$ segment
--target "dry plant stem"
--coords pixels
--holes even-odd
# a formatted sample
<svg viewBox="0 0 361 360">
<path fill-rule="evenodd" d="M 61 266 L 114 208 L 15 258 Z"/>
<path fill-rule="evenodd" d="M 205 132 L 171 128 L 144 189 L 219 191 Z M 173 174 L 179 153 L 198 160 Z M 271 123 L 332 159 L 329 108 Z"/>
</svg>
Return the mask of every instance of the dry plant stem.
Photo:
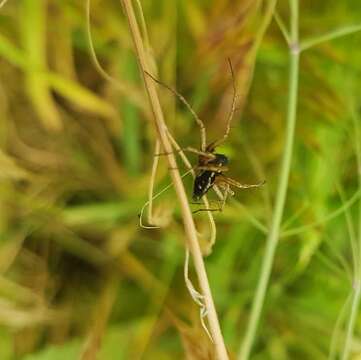
<svg viewBox="0 0 361 360">
<path fill-rule="evenodd" d="M 153 113 L 156 126 L 160 141 L 164 150 L 167 154 L 167 158 L 173 183 L 181 208 L 182 215 L 189 248 L 192 255 L 200 287 L 203 294 L 208 313 L 208 320 L 210 332 L 214 341 L 216 355 L 219 360 L 228 359 L 227 353 L 221 332 L 217 315 L 212 297 L 210 288 L 202 256 L 198 242 L 196 230 L 184 187 L 177 166 L 170 142 L 167 135 L 167 131 L 162 111 L 159 100 L 153 80 L 146 76 L 144 71 L 150 72 L 148 61 L 134 12 L 132 4 L 130 0 L 121 0 L 128 22 L 129 27 L 133 40 L 140 67 L 143 77 Z"/>
<path fill-rule="evenodd" d="M 111 83 L 120 88 L 121 91 L 125 91 L 124 87 L 106 72 L 100 64 L 95 51 L 92 37 L 91 33 L 90 16 L 90 0 L 86 0 L 86 20 L 87 32 L 89 48 L 91 57 L 97 70 L 101 76 L 103 76 L 105 80 L 109 81 Z"/>
<path fill-rule="evenodd" d="M 287 191 L 293 147 L 296 118 L 299 66 L 299 60 L 298 25 L 298 0 L 290 0 L 291 16 L 291 26 L 290 37 L 291 41 L 290 48 L 290 66 L 287 121 L 286 139 L 282 162 L 273 215 L 267 240 L 265 252 L 261 268 L 261 272 L 252 306 L 249 322 L 243 342 L 238 357 L 239 360 L 246 360 L 249 358 L 252 346 L 254 342 L 264 302 L 266 292 L 271 272 L 276 248 L 280 234 L 280 227 L 284 209 Z"/>
<path fill-rule="evenodd" d="M 152 75 L 150 73 L 146 72 L 146 76 L 147 75 L 154 81 L 164 87 L 168 90 L 180 100 L 187 108 L 194 118 L 200 129 L 201 137 L 201 151 L 206 151 L 206 131 L 205 126 L 203 122 L 198 116 L 192 107 L 184 97 L 184 96 L 177 91 L 166 84 L 157 79 Z"/>
<path fill-rule="evenodd" d="M 107 275 L 109 276 L 105 287 L 99 298 L 98 302 L 94 310 L 94 319 L 90 329 L 89 334 L 84 344 L 83 350 L 78 360 L 93 360 L 97 359 L 102 343 L 109 319 L 116 297 L 118 285 L 118 282 L 115 276 L 111 276 Z"/>
<path fill-rule="evenodd" d="M 172 144 L 176 151 L 180 156 L 187 169 L 191 171 L 193 177 L 195 177 L 195 172 L 193 169 L 191 164 L 179 145 L 170 133 L 171 132 L 167 132 L 170 140 Z M 212 212 L 208 211 L 207 213 L 210 225 L 211 234 L 208 246 L 208 252 L 210 252 L 216 240 L 216 225 L 213 216 Z M 209 202 L 206 196 L 202 196 L 202 200 L 206 208 L 209 208 Z"/>
<path fill-rule="evenodd" d="M 159 161 L 159 157 L 158 156 L 154 156 L 152 168 L 151 176 L 149 184 L 149 189 L 148 194 L 149 200 L 147 218 L 148 224 L 153 224 L 153 216 L 152 218 L 153 210 L 153 192 L 156 174 Z M 155 147 L 154 154 L 156 154 L 160 152 L 160 143 L 158 139 L 156 141 Z"/>
<path fill-rule="evenodd" d="M 149 199 L 143 206 L 139 214 L 139 225 L 141 228 L 148 229 L 159 229 L 160 227 L 161 226 L 153 225 L 144 225 L 142 221 L 145 208 L 148 207 L 149 203 Z M 154 195 L 153 195 L 151 200 L 153 201 L 173 186 L 173 184 L 172 182 L 166 186 L 160 191 Z M 190 173 L 194 169 L 190 170 L 189 170 L 181 175 L 181 177 L 182 179 Z"/>
</svg>

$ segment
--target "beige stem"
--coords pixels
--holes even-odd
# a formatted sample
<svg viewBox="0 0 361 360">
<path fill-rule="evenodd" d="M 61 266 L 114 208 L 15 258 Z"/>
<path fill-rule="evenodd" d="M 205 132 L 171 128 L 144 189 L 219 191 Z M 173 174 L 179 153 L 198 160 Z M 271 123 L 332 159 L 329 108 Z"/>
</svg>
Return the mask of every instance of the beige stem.
<svg viewBox="0 0 361 360">
<path fill-rule="evenodd" d="M 167 158 L 169 165 L 170 173 L 180 205 L 189 248 L 192 255 L 200 287 L 203 294 L 208 313 L 207 317 L 211 334 L 214 341 L 216 355 L 218 359 L 223 360 L 229 359 L 227 353 L 221 332 L 217 315 L 212 297 L 202 256 L 197 237 L 196 229 L 194 223 L 184 187 L 179 173 L 174 155 L 172 152 L 172 148 L 168 138 L 162 110 L 156 90 L 154 81 L 149 76 L 145 76 L 145 71 L 152 72 L 149 68 L 146 54 L 132 5 L 131 0 L 121 0 L 128 22 L 129 27 L 133 40 L 146 89 L 149 97 L 150 103 L 154 116 L 155 124 L 163 149 L 167 154 Z"/>
</svg>

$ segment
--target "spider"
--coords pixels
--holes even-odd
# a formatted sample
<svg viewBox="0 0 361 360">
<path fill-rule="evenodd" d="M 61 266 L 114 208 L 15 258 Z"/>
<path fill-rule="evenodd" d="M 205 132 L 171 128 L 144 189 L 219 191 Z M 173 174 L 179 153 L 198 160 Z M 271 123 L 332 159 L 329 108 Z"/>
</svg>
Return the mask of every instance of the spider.
<svg viewBox="0 0 361 360">
<path fill-rule="evenodd" d="M 212 188 L 215 189 L 218 196 L 222 202 L 220 207 L 216 209 L 200 209 L 194 212 L 203 211 L 222 211 L 228 195 L 234 196 L 234 192 L 231 190 L 231 186 L 243 189 L 259 187 L 263 185 L 265 181 L 254 184 L 243 184 L 223 174 L 228 171 L 229 160 L 226 155 L 215 152 L 216 148 L 225 142 L 229 135 L 232 121 L 236 108 L 237 97 L 233 67 L 230 59 L 228 57 L 228 63 L 232 77 L 233 91 L 233 98 L 231 107 L 226 124 L 226 129 L 223 137 L 207 145 L 206 136 L 206 129 L 203 122 L 198 116 L 186 99 L 177 91 L 157 79 L 149 73 L 145 72 L 147 76 L 173 93 L 189 110 L 200 128 L 201 144 L 200 150 L 191 147 L 187 147 L 180 150 L 190 152 L 198 155 L 198 164 L 195 166 L 196 174 L 194 181 L 192 199 L 197 202 Z M 167 155 L 166 153 L 158 155 Z M 223 190 L 223 193 L 218 190 Z"/>
</svg>

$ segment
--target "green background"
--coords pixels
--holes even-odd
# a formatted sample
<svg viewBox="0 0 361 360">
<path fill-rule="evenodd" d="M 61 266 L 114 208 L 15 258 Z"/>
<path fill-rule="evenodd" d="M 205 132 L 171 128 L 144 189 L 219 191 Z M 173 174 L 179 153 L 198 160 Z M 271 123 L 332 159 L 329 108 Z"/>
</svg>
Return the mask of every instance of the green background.
<svg viewBox="0 0 361 360">
<path fill-rule="evenodd" d="M 211 345 L 199 322 L 199 309 L 187 292 L 183 277 L 185 235 L 173 188 L 154 200 L 154 219 L 163 227 L 150 230 L 140 228 L 138 215 L 147 198 L 156 137 L 152 115 L 134 54 L 131 36 L 119 1 L 90 1 L 91 41 L 100 64 L 113 81 L 105 79 L 91 57 L 85 0 L 9 0 L 0 11 L 0 359 L 211 359 Z M 340 29 L 351 29 L 350 34 L 317 44 L 301 53 L 295 142 L 281 234 L 251 359 L 336 359 L 343 353 L 353 305 L 355 313 L 354 335 L 349 347 L 351 359 L 361 359 L 361 322 L 353 289 L 360 290 L 361 206 L 361 147 L 360 94 L 361 35 L 348 27 L 361 24 L 361 2 L 354 0 L 323 1 L 301 0 L 299 8 L 300 43 Z M 205 123 L 209 143 L 222 135 L 232 96 L 232 81 L 226 58 L 231 58 L 235 71 L 239 104 L 228 140 L 218 151 L 230 157 L 229 176 L 243 183 L 267 182 L 263 189 L 237 190 L 222 212 L 213 212 L 217 227 L 217 241 L 205 262 L 225 341 L 231 358 L 235 359 L 248 324 L 250 310 L 265 253 L 266 233 L 271 222 L 285 140 L 289 82 L 289 49 L 273 17 L 263 37 L 261 32 L 269 1 L 211 0 L 184 1 L 155 0 L 142 2 L 149 38 L 154 74 L 185 96 Z M 158 87 L 167 124 L 180 146 L 200 148 L 199 128 L 185 107 L 166 89 Z M 160 156 L 155 188 L 156 193 L 170 182 L 166 160 Z M 206 212 L 194 214 L 203 249 L 209 236 Z M 290 14 L 288 1 L 277 1 L 277 14 L 289 28 Z M 192 181 L 189 176 L 183 180 L 191 200 Z M 197 157 L 189 154 L 191 162 L 196 165 Z M 179 160 L 180 172 L 187 171 Z M 209 199 L 218 200 L 212 191 Z M 197 283 L 192 268 L 190 277 Z"/>
</svg>

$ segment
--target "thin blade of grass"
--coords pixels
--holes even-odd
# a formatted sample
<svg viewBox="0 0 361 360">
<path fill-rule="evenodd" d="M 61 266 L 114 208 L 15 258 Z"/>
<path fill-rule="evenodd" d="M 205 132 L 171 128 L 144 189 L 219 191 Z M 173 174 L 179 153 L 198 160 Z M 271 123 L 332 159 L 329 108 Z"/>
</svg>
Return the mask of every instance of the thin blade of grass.
<svg viewBox="0 0 361 360">
<path fill-rule="evenodd" d="M 46 129 L 54 131 L 58 131 L 62 129 L 62 122 L 58 110 L 46 81 L 40 77 L 38 72 L 47 70 L 46 39 L 46 28 L 47 6 L 46 2 L 33 0 L 24 0 L 22 3 L 22 15 L 21 28 L 24 46 L 27 56 L 27 60 L 32 64 L 33 69 L 26 72 L 26 86 L 28 95 L 41 121 Z"/>
</svg>

